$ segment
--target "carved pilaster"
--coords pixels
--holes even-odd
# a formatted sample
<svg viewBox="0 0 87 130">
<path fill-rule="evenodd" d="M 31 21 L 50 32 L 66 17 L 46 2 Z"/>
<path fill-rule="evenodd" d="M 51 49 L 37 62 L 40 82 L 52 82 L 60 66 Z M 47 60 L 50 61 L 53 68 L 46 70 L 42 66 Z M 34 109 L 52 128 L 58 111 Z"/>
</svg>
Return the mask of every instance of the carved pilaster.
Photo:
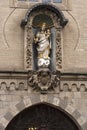
<svg viewBox="0 0 87 130">
<path fill-rule="evenodd" d="M 62 47 L 61 42 L 61 29 L 60 25 L 57 29 L 56 27 L 56 67 L 57 69 L 61 69 L 62 67 L 62 49 L 61 45 Z"/>
<path fill-rule="evenodd" d="M 33 62 L 32 64 L 33 61 L 32 60 L 32 50 L 33 36 L 32 27 L 29 21 L 27 25 L 25 28 L 25 49 L 24 47 L 25 55 L 25 69 L 32 69 Z"/>
</svg>

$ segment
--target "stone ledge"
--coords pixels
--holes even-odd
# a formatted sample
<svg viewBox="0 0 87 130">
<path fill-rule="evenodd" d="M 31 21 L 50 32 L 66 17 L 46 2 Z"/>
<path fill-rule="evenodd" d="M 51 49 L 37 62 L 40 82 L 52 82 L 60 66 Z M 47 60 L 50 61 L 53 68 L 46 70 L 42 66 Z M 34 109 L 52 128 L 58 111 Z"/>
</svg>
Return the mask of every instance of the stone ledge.
<svg viewBox="0 0 87 130">
<path fill-rule="evenodd" d="M 31 92 L 31 91 L 33 92 L 31 87 L 29 86 L 28 81 L 28 73 L 30 72 L 26 71 L 0 71 L 0 93 L 1 95 L 2 91 L 6 91 L 3 93 L 7 94 L 5 93 L 9 92 L 9 94 L 14 93 L 18 91 L 18 92 L 21 91 L 21 90 L 27 92 L 25 91 Z M 60 80 L 60 87 L 56 87 L 57 89 L 56 89 L 55 93 L 60 93 L 65 92 L 67 93 L 68 92 L 72 94 L 73 96 L 73 93 L 76 97 L 75 93 L 78 94 L 79 98 L 82 97 L 83 94 L 83 97 L 87 97 L 87 95 L 85 94 L 87 91 L 87 74 L 85 73 L 79 74 L 81 73 L 61 73 Z M 59 91 L 57 92 L 57 90 L 58 88 Z M 51 91 L 47 92 L 50 93 L 50 92 Z M 69 95 L 70 97 L 72 96 L 70 95 Z"/>
<path fill-rule="evenodd" d="M 23 1 L 13 0 L 9 0 L 9 6 L 12 7 L 23 8 L 27 8 L 27 9 L 36 4 L 41 3 L 42 3 L 41 0 L 38 0 L 38 2 L 33 2 Z M 71 0 L 64 0 L 60 3 L 52 2 L 48 2 L 50 3 L 57 6 L 59 8 L 64 11 L 67 10 L 71 10 Z"/>
</svg>

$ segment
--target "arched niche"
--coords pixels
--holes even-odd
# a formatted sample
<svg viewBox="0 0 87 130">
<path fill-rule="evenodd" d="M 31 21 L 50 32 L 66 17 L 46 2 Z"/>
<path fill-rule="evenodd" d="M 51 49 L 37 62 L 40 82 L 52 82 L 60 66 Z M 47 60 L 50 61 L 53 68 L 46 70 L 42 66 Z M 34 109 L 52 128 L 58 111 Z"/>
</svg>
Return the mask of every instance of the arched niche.
<svg viewBox="0 0 87 130">
<path fill-rule="evenodd" d="M 37 104 L 32 106 L 25 109 L 13 118 L 8 125 L 5 130 L 20 130 L 18 129 L 23 130 L 68 130 L 66 129 L 71 130 L 81 130 L 77 122 L 69 115 L 63 110 L 59 108 L 57 108 L 52 105 L 51 105 L 44 103 L 39 103 L 41 104 Z"/>
<path fill-rule="evenodd" d="M 21 27 L 24 28 L 25 32 L 24 38 L 25 40 L 24 46 L 25 58 L 25 69 L 32 70 L 38 70 L 37 61 L 37 52 L 36 47 L 34 43 L 34 38 L 36 34 L 40 29 L 41 28 L 37 25 L 42 26 L 39 24 L 46 23 L 48 29 L 50 28 L 51 35 L 50 38 L 51 43 L 51 48 L 49 56 L 51 60 L 50 61 L 49 69 L 52 71 L 54 71 L 62 68 L 62 49 L 61 36 L 61 32 L 64 27 L 68 22 L 68 21 L 64 16 L 62 12 L 57 8 L 54 6 L 50 4 L 37 4 L 27 11 L 25 18 L 23 19 L 21 23 Z"/>
<path fill-rule="evenodd" d="M 56 31 L 54 25 L 53 18 L 48 14 L 47 13 L 47 12 L 42 13 L 44 12 L 42 11 L 38 13 L 33 17 L 32 24 L 32 28 L 34 36 L 34 37 L 41 31 L 41 27 L 44 22 L 46 24 L 46 28 L 45 31 L 49 29 L 50 31 L 49 43 L 50 49 L 49 48 L 50 52 L 49 56 L 51 60 L 49 61 L 51 62 L 49 66 L 49 69 L 52 70 L 56 70 L 55 67 L 56 69 L 55 64 L 55 59 L 54 54 L 55 56 L 55 51 L 52 50 L 55 50 L 55 46 L 54 42 L 55 44 L 55 39 Z M 38 62 L 37 64 L 38 58 L 38 54 L 37 49 L 38 45 L 34 43 L 34 40 L 32 44 L 32 48 L 33 52 L 32 50 L 33 56 L 33 68 L 34 70 L 38 70 Z"/>
</svg>

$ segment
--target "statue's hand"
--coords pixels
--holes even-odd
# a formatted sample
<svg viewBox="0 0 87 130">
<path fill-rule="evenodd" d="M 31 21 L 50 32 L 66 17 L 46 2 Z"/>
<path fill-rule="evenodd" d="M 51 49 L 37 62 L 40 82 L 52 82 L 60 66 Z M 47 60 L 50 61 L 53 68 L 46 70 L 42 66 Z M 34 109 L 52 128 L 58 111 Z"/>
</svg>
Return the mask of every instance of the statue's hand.
<svg viewBox="0 0 87 130">
<path fill-rule="evenodd" d="M 34 38 L 35 45 L 38 41 L 38 38 Z"/>
</svg>

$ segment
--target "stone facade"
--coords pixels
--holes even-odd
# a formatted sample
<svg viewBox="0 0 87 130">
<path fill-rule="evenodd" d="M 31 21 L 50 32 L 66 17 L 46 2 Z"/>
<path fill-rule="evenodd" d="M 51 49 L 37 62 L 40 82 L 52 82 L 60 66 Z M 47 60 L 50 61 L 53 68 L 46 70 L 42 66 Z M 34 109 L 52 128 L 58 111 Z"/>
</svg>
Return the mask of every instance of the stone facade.
<svg viewBox="0 0 87 130">
<path fill-rule="evenodd" d="M 32 105 L 39 103 L 43 103 L 43 102 L 54 105 L 55 106 L 62 109 L 73 118 L 79 126 L 81 130 L 87 130 L 87 75 L 87 50 L 86 52 L 87 47 L 86 42 L 87 44 L 87 9 L 86 11 L 87 2 L 86 0 L 82 1 L 80 0 L 76 1 L 70 0 L 67 1 L 68 3 L 64 0 L 65 3 L 58 5 L 58 8 L 60 8 L 64 14 L 65 16 L 69 21 L 67 25 L 63 28 L 61 33 L 62 37 L 62 68 L 60 68 L 61 75 L 60 78 L 60 87 L 56 87 L 54 91 L 48 91 L 48 93 L 44 95 L 39 92 L 37 92 L 31 88 L 28 84 L 28 73 L 25 67 L 24 58 L 25 54 L 24 53 L 24 30 L 20 27 L 21 21 L 25 16 L 27 11 L 31 6 L 32 5 L 29 5 L 23 8 L 23 4 L 22 6 L 17 6 L 16 1 L 12 2 L 11 0 L 4 0 L 0 2 L 0 9 L 1 7 L 0 14 L 0 130 L 5 130 L 5 129 L 8 124 L 13 118 L 16 115 L 27 107 L 29 107 Z"/>
</svg>

